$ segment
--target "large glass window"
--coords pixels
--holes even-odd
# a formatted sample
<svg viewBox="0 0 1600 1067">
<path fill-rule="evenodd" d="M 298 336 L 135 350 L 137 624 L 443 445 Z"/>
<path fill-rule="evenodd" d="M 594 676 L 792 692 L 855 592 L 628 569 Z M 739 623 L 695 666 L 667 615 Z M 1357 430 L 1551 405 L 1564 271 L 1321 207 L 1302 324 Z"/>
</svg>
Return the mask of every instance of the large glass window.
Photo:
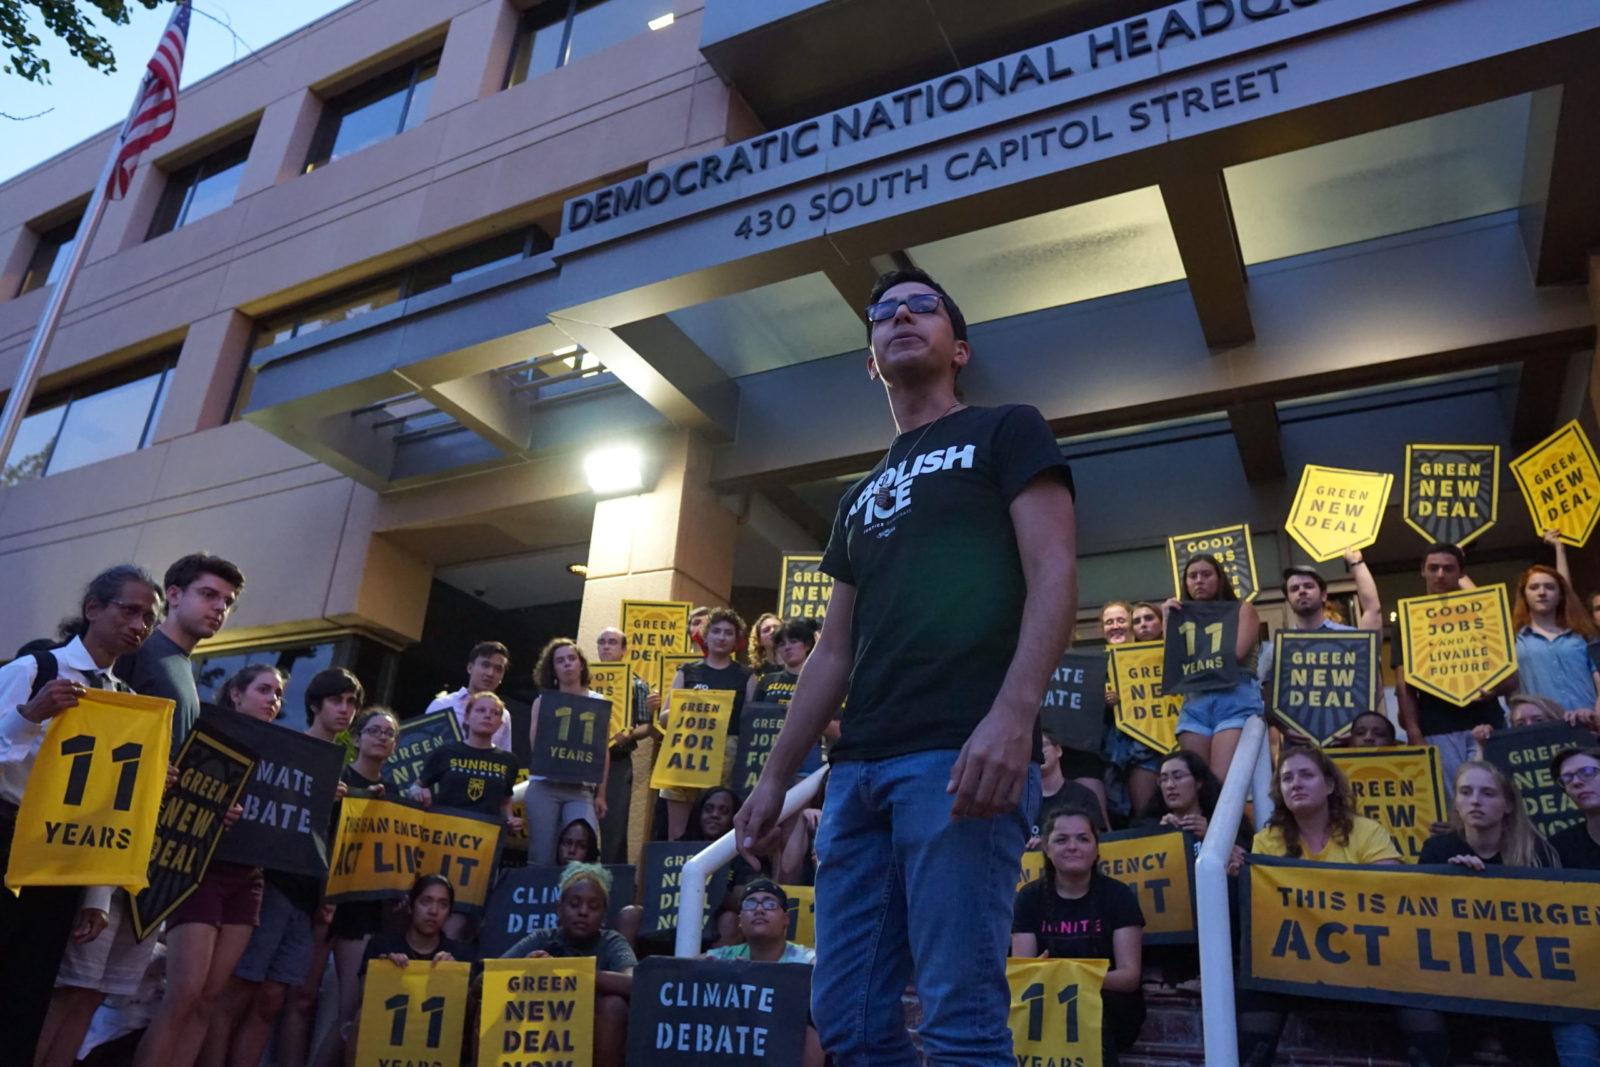
<svg viewBox="0 0 1600 1067">
<path fill-rule="evenodd" d="M 437 71 L 439 55 L 435 53 L 373 80 L 326 103 L 305 169 L 310 170 L 408 130 L 421 123 L 425 116 L 433 79 Z"/>
<path fill-rule="evenodd" d="M 631 37 L 671 23 L 672 0 L 547 0 L 531 9 L 524 15 L 508 71 L 506 87 L 512 86 L 600 51 Z"/>
<path fill-rule="evenodd" d="M 155 237 L 207 216 L 231 204 L 246 163 L 254 136 L 237 142 L 189 166 L 170 174 L 146 239 Z"/>
<path fill-rule="evenodd" d="M 115 373 L 37 398 L 23 421 L 0 475 L 0 485 L 9 485 L 61 472 L 145 447 L 150 441 L 164 401 L 177 352 L 171 352 Z"/>
<path fill-rule="evenodd" d="M 215 704 L 225 684 L 237 671 L 248 664 L 263 663 L 275 666 L 287 676 L 279 724 L 301 731 L 306 727 L 304 694 L 311 678 L 320 671 L 337 664 L 341 640 L 319 643 L 302 643 L 265 649 L 258 649 L 195 657 L 193 664 L 196 686 L 202 703 Z"/>
<path fill-rule="evenodd" d="M 18 291 L 19 296 L 45 285 L 56 283 L 62 275 L 76 245 L 76 236 L 81 220 L 79 216 L 39 234 L 34 250 Z"/>
</svg>

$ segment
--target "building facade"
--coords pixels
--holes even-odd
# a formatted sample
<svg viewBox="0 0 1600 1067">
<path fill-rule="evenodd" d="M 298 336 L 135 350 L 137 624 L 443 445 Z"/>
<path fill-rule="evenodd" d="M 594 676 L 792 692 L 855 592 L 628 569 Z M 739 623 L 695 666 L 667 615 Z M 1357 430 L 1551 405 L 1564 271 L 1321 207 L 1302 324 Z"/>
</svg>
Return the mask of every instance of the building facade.
<svg viewBox="0 0 1600 1067">
<path fill-rule="evenodd" d="M 406 715 L 457 676 L 475 638 L 507 639 L 520 677 L 545 637 L 573 632 L 588 646 L 625 596 L 771 607 L 782 553 L 819 550 L 844 485 L 875 462 L 894 433 L 880 389 L 865 378 L 861 307 L 877 272 L 909 262 L 943 280 L 973 323 L 967 399 L 1036 404 L 1056 430 L 1077 474 L 1085 633 L 1100 601 L 1168 596 L 1167 536 L 1249 522 L 1263 583 L 1300 556 L 1282 527 L 1304 464 L 1400 473 L 1406 443 L 1471 441 L 1515 454 L 1575 417 L 1599 440 L 1595 324 L 1600 296 L 1600 9 L 1589 0 L 1184 0 L 1039 0 L 1002 4 L 865 0 L 359 0 L 183 91 L 175 130 L 98 231 L 0 490 L 0 558 L 13 585 L 0 650 L 50 631 L 95 570 L 128 558 L 154 569 L 202 547 L 238 561 L 250 582 L 233 624 L 206 650 L 216 669 L 274 652 L 289 665 L 349 664 Z M 13 378 L 107 150 L 108 132 L 0 186 L 0 382 Z M 1503 580 L 1547 552 L 1506 474 L 1497 523 L 1468 549 L 1479 582 Z M 1387 604 L 1415 592 L 1419 537 L 1401 521 L 1397 492 L 1372 560 Z M 621 442 L 644 454 L 641 490 L 596 495 L 583 460 Z M 1579 585 L 1600 586 L 1600 566 L 1577 552 Z"/>
</svg>

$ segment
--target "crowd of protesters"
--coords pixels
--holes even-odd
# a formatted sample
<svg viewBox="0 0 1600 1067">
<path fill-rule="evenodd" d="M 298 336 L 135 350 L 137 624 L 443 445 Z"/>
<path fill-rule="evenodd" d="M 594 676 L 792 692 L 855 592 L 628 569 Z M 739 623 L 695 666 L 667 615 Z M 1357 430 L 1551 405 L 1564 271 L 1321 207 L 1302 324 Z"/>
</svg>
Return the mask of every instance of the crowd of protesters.
<svg viewBox="0 0 1600 1067">
<path fill-rule="evenodd" d="M 367 702 L 363 682 L 343 667 L 319 671 L 304 688 L 304 732 L 347 749 L 337 796 L 406 797 L 420 806 L 472 810 L 502 822 L 510 840 L 526 840 L 527 864 L 561 868 L 556 925 L 524 937 L 506 955 L 596 957 L 595 1064 L 623 1062 L 633 967 L 663 943 L 639 932 L 638 908 L 611 909 L 611 865 L 638 858 L 627 838 L 635 795 L 650 796 L 658 808 L 632 820 L 654 839 L 712 842 L 730 831 L 742 799 L 730 786 L 739 744 L 739 708 L 747 701 L 786 705 L 818 637 L 818 622 L 763 614 L 752 627 L 726 606 L 695 611 L 689 638 L 701 658 L 680 667 L 663 692 L 632 677 L 622 729 L 609 739 L 606 773 L 598 785 L 528 777 L 512 752 L 512 718 L 497 691 L 516 665 L 506 644 L 485 639 L 468 650 L 465 685 L 424 709 L 454 711 L 463 737 L 433 751 L 421 775 L 403 791 L 387 774 L 406 715 Z M 458 910 L 447 879 L 421 876 L 403 901 L 324 904 L 322 883 L 308 876 L 217 861 L 157 937 L 135 938 L 125 891 L 94 887 L 0 892 L 0 950 L 30 965 L 0 970 L 0 1063 L 73 1064 L 98 1013 L 137 1001 L 150 973 L 164 973 L 165 994 L 118 1047 L 140 1067 L 255 1066 L 268 1051 L 282 1067 L 352 1063 L 363 976 L 370 967 L 477 958 L 475 921 Z M 1138 1040 L 1150 970 L 1142 955 L 1140 902 L 1129 888 L 1099 870 L 1100 835 L 1120 827 L 1165 826 L 1205 839 L 1243 726 L 1264 711 L 1265 650 L 1253 605 L 1239 603 L 1238 682 L 1184 698 L 1173 751 L 1156 751 L 1110 726 L 1117 694 L 1108 690 L 1106 742 L 1093 752 L 1066 748 L 1045 732 L 1039 819 L 1028 847 L 1044 852 L 1043 874 L 1017 893 L 1011 954 L 1103 960 L 1105 1062 Z M 1600 746 L 1565 748 L 1549 767 L 1582 819 L 1547 842 L 1529 820 L 1515 781 L 1480 755 L 1493 732 L 1551 720 L 1600 729 L 1600 676 L 1594 656 L 1600 596 L 1578 601 L 1557 540 L 1556 566 L 1532 566 L 1518 579 L 1512 611 L 1520 673 L 1460 708 L 1397 679 L 1397 716 L 1372 707 L 1335 743 L 1376 748 L 1402 741 L 1437 747 L 1451 797 L 1449 818 L 1422 849 L 1421 860 L 1477 873 L 1495 865 L 1600 870 Z M 0 852 L 8 853 L 17 812 L 46 724 L 90 688 L 116 688 L 174 700 L 173 753 L 202 713 L 190 653 L 221 630 L 246 585 L 239 566 L 198 553 L 176 561 L 159 582 L 135 566 L 112 567 L 94 578 L 58 640 L 33 642 L 0 675 Z M 1357 814 L 1341 768 L 1287 723 L 1278 723 L 1271 820 L 1254 838 L 1240 832 L 1230 868 L 1237 873 L 1258 854 L 1362 865 L 1402 862 L 1386 828 Z M 773 851 L 735 864 L 732 890 L 705 926 L 707 958 L 810 963 L 813 951 L 788 939 L 788 887 L 810 882 L 822 796 L 787 821 Z M 671 721 L 673 692 L 698 689 L 733 693 L 723 787 L 635 791 L 632 754 Z M 1183 594 L 1161 603 L 1111 601 L 1099 614 L 1106 645 L 1159 640 L 1191 602 L 1237 600 L 1227 568 L 1213 555 L 1190 558 L 1181 575 Z M 215 709 L 271 722 L 280 718 L 287 677 L 272 664 L 249 663 L 216 688 Z M 1306 1006 L 1301 998 L 1241 992 L 1239 1021 L 1243 1062 L 1270 1064 L 1286 1015 Z M 1282 577 L 1290 630 L 1348 630 L 1317 569 L 1291 566 Z M 1445 1065 L 1469 1027 L 1436 1012 L 1397 1008 L 1396 1027 L 1414 1064 Z M 589 655 L 571 637 L 551 639 L 526 668 L 538 689 L 591 697 Z M 1458 546 L 1434 545 L 1423 555 L 1422 582 L 1428 594 L 1472 587 Z M 1549 1035 L 1562 1064 L 1595 1063 L 1600 1043 L 1593 1027 L 1560 1024 Z M 1362 629 L 1383 625 L 1375 587 L 1358 552 L 1347 554 Z M 627 637 L 610 626 L 596 640 L 597 662 L 624 660 Z M 802 774 L 824 764 L 838 724 L 817 735 Z M 805 1051 L 807 1063 L 824 1062 L 814 1029 Z"/>
</svg>

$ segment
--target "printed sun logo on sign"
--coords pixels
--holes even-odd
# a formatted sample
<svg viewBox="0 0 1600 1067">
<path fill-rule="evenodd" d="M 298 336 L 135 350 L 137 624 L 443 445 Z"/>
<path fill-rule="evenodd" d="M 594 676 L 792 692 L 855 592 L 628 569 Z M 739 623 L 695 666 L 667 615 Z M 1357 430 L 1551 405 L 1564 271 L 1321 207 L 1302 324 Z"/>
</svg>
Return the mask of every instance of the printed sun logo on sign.
<svg viewBox="0 0 1600 1067">
<path fill-rule="evenodd" d="M 1521 489 L 1537 534 L 1542 535 L 1545 530 L 1556 529 L 1564 543 L 1576 547 L 1584 547 L 1600 519 L 1600 465 L 1593 447 L 1578 422 L 1572 421 L 1510 463 L 1511 469 Z"/>
<path fill-rule="evenodd" d="M 1407 683 L 1462 707 L 1480 698 L 1481 693 L 1515 673 L 1517 666 L 1506 588 L 1504 584 L 1401 600 L 1398 605 Z"/>
<path fill-rule="evenodd" d="M 1499 489 L 1499 447 L 1494 445 L 1407 444 L 1406 449 L 1403 515 L 1407 524 L 1429 542 L 1465 545 L 1496 524 Z"/>
</svg>

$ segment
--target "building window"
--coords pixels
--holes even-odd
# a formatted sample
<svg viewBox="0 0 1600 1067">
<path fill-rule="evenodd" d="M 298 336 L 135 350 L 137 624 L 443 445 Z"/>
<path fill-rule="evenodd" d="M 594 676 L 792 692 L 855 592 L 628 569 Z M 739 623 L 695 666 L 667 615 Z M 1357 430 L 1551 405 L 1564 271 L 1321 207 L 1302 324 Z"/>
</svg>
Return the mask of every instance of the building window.
<svg viewBox="0 0 1600 1067">
<path fill-rule="evenodd" d="M 40 233 L 17 295 L 21 295 L 58 281 L 70 260 L 76 244 L 76 234 L 82 220 L 81 215 L 62 224 Z"/>
<path fill-rule="evenodd" d="M 309 171 L 411 129 L 423 121 L 439 59 L 438 52 L 375 79 L 326 103 L 305 169 Z"/>
<path fill-rule="evenodd" d="M 113 373 L 37 398 L 24 418 L 0 476 L 0 485 L 10 485 L 60 472 L 140 449 L 149 443 L 159 417 L 177 355 L 173 351 Z"/>
<path fill-rule="evenodd" d="M 538 226 L 530 226 L 481 241 L 424 261 L 407 268 L 260 319 L 258 323 L 253 348 L 260 349 L 311 333 L 321 328 L 356 317 L 395 302 L 454 283 L 495 268 L 547 251 L 553 242 Z"/>
<path fill-rule="evenodd" d="M 546 0 L 528 11 L 523 17 L 505 81 L 508 88 L 602 50 L 629 38 L 671 22 L 672 0 Z"/>
<path fill-rule="evenodd" d="M 231 204 L 246 163 L 254 136 L 235 143 L 189 166 L 168 175 L 166 185 L 147 237 L 153 238 L 205 217 Z"/>
</svg>

